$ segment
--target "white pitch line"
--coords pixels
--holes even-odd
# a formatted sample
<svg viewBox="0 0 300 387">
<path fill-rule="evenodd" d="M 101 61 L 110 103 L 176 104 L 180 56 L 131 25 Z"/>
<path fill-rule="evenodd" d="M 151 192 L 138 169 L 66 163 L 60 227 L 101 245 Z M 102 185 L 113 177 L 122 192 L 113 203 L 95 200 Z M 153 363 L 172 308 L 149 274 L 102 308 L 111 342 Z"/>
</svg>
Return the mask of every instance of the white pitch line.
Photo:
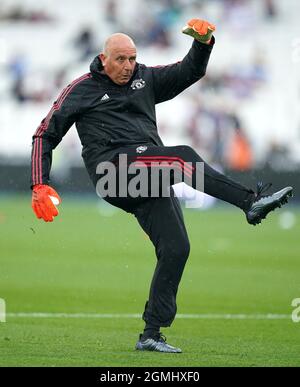
<svg viewBox="0 0 300 387">
<path fill-rule="evenodd" d="M 17 313 L 7 313 L 5 317 L 12 318 L 73 318 L 77 319 L 84 318 L 107 319 L 131 319 L 142 318 L 141 314 L 109 314 L 87 313 L 34 313 L 21 312 Z M 287 314 L 215 314 L 177 314 L 176 317 L 178 319 L 196 319 L 229 320 L 274 320 L 291 319 L 291 315 Z"/>
</svg>

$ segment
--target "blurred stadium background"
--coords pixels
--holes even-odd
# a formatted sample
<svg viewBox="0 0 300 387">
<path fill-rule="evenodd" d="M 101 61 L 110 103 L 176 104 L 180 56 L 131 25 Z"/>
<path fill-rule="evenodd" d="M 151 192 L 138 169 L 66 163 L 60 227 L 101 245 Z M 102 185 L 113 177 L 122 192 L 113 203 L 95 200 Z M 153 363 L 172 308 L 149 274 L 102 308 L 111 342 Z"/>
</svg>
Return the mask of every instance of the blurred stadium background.
<svg viewBox="0 0 300 387">
<path fill-rule="evenodd" d="M 185 143 L 194 146 L 207 161 L 234 174 L 243 171 L 259 171 L 254 178 L 268 174 L 267 178 L 279 185 L 292 180 L 295 185 L 300 181 L 298 174 L 300 162 L 300 92 L 300 38 L 299 23 L 300 3 L 295 0 L 282 1 L 278 0 L 151 0 L 89 0 L 37 1 L 1 0 L 0 7 L 0 161 L 1 190 L 27 190 L 31 144 L 31 136 L 62 88 L 75 78 L 89 71 L 89 65 L 95 55 L 100 52 L 105 39 L 111 32 L 124 31 L 135 39 L 138 49 L 138 61 L 151 65 L 171 63 L 181 59 L 191 45 L 191 39 L 179 32 L 188 19 L 195 16 L 205 18 L 217 25 L 216 43 L 205 79 L 174 100 L 157 107 L 159 130 L 166 145 Z M 74 191 L 91 189 L 80 156 L 80 144 L 74 127 L 66 136 L 54 155 L 52 178 L 60 189 L 69 189 Z M 250 174 L 242 177 L 249 180 Z"/>
<path fill-rule="evenodd" d="M 299 365 L 299 325 L 292 323 L 289 317 L 292 299 L 300 296 L 299 271 L 299 232 L 300 216 L 296 204 L 300 197 L 300 31 L 299 26 L 300 2 L 296 0 L 151 0 L 0 0 L 0 297 L 7 301 L 8 323 L 0 326 L 0 365 L 292 365 Z M 13 313 L 140 313 L 143 308 L 155 262 L 152 247 L 132 218 L 105 205 L 97 198 L 80 158 L 81 148 L 75 128 L 70 130 L 54 153 L 51 182 L 63 197 L 60 217 L 51 225 L 38 222 L 31 211 L 29 186 L 31 137 L 62 88 L 74 79 L 89 71 L 89 63 L 101 50 L 104 40 L 110 33 L 121 31 L 130 34 L 137 43 L 139 62 L 151 65 L 166 64 L 180 60 L 190 48 L 191 39 L 180 33 L 182 26 L 192 17 L 204 18 L 217 25 L 216 42 L 205 78 L 174 100 L 157 106 L 157 114 L 160 134 L 166 145 L 189 144 L 213 165 L 254 188 L 257 179 L 274 183 L 274 188 L 293 184 L 297 196 L 288 207 L 271 215 L 261 228 L 250 228 L 238 211 L 221 206 L 209 212 L 186 211 L 186 221 L 192 244 L 192 254 L 184 276 L 179 296 L 180 313 L 221 313 L 276 314 L 279 319 L 229 320 L 177 320 L 170 334 L 171 341 L 187 351 L 181 359 L 160 358 L 131 352 L 142 324 L 140 319 L 122 320 L 38 319 Z"/>
</svg>

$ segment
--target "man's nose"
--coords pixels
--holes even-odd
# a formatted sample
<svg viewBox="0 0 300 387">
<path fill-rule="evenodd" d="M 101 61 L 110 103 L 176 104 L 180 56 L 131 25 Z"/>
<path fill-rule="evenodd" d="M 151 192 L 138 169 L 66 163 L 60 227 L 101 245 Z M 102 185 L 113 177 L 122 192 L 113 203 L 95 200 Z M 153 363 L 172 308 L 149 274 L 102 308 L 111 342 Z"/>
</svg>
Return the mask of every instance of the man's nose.
<svg viewBox="0 0 300 387">
<path fill-rule="evenodd" d="M 129 70 L 131 69 L 131 64 L 129 59 L 127 59 L 124 63 L 124 69 Z"/>
</svg>

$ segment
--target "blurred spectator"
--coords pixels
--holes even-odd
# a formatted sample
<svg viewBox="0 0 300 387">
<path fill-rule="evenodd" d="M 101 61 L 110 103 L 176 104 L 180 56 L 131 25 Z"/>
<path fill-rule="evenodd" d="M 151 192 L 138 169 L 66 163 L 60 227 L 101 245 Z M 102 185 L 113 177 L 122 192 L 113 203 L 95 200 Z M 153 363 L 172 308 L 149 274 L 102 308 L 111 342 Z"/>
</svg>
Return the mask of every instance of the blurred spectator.
<svg viewBox="0 0 300 387">
<path fill-rule="evenodd" d="M 266 56 L 263 50 L 258 48 L 255 48 L 254 53 L 249 71 L 249 77 L 253 82 L 254 86 L 258 86 L 262 83 L 266 82 L 268 79 L 268 68 L 266 62 Z"/>
<path fill-rule="evenodd" d="M 170 36 L 170 30 L 179 17 L 181 12 L 181 8 L 177 0 L 165 0 L 158 3 L 162 6 L 158 13 L 153 15 L 153 19 L 149 29 L 147 33 L 147 43 L 151 45 L 155 45 L 166 48 L 171 46 L 173 42 Z"/>
<path fill-rule="evenodd" d="M 266 18 L 271 20 L 272 19 L 276 18 L 278 14 L 278 12 L 274 2 L 274 0 L 264 0 L 264 13 Z"/>
<path fill-rule="evenodd" d="M 201 153 L 206 161 L 213 163 L 222 164 L 223 160 L 224 146 L 224 134 L 227 128 L 225 123 L 226 119 L 224 112 L 217 107 L 209 108 L 203 106 L 199 106 L 192 115 L 187 130 L 191 141 L 191 145 L 200 153 Z"/>
<path fill-rule="evenodd" d="M 278 171 L 283 170 L 287 170 L 291 169 L 291 165 L 293 165 L 292 161 L 290 159 L 289 151 L 286 145 L 282 144 L 275 140 L 270 141 L 269 149 L 267 150 L 266 157 L 266 166 L 267 166 L 274 170 Z"/>
<path fill-rule="evenodd" d="M 25 91 L 23 78 L 22 80 L 20 77 L 20 79 L 16 79 L 13 84 L 11 90 L 14 97 L 17 102 L 22 103 L 26 101 L 28 99 Z"/>
<path fill-rule="evenodd" d="M 251 31 L 256 28 L 257 20 L 253 7 L 253 2 L 248 0 L 223 0 L 224 6 L 223 10 L 224 10 L 223 18 L 226 23 L 231 26 L 231 29 L 238 33 L 242 33 Z"/>
<path fill-rule="evenodd" d="M 4 20 L 16 22 L 22 21 L 35 22 L 51 22 L 55 19 L 52 16 L 48 15 L 45 11 L 41 9 L 37 10 L 32 10 L 26 11 L 19 5 L 13 5 L 12 8 L 4 10 L 0 13 L 0 20 Z"/>
<path fill-rule="evenodd" d="M 63 88 L 61 87 L 64 87 L 66 83 L 67 73 L 67 69 L 65 68 L 61 68 L 63 69 L 59 69 L 55 75 L 54 84 L 56 90 L 59 90 Z"/>
<path fill-rule="evenodd" d="M 11 60 L 8 65 L 12 78 L 12 86 L 11 88 L 12 94 L 16 101 L 21 103 L 26 101 L 27 97 L 24 88 L 24 81 L 28 68 L 27 57 L 26 59 L 25 55 L 20 53 L 15 55 Z"/>
<path fill-rule="evenodd" d="M 114 25 L 118 24 L 117 23 L 117 7 L 116 0 L 108 0 L 106 4 L 105 15 L 106 13 L 106 20 L 110 23 Z M 101 8 L 102 6 L 102 1 L 100 4 Z"/>
<path fill-rule="evenodd" d="M 208 73 L 199 85 L 201 91 L 218 93 L 219 94 L 231 94 L 233 98 L 250 98 L 256 90 L 268 80 L 268 69 L 266 65 L 265 56 L 262 51 L 256 48 L 251 62 L 246 65 L 232 65 L 229 70 L 224 70 L 220 73 Z"/>
<path fill-rule="evenodd" d="M 16 54 L 9 63 L 9 67 L 12 79 L 11 88 L 12 96 L 16 102 L 21 104 L 29 101 L 39 103 L 50 100 L 60 87 L 65 84 L 64 78 L 65 76 L 65 69 L 59 69 L 57 73 L 53 72 L 47 74 L 44 70 L 39 71 L 31 69 L 25 55 L 21 54 Z"/>
<path fill-rule="evenodd" d="M 91 58 L 97 51 L 97 49 L 94 43 L 94 35 L 92 30 L 88 27 L 86 27 L 81 30 L 78 35 L 75 39 L 75 46 L 79 51 L 80 58 L 79 59 L 80 61 L 84 61 Z"/>
<path fill-rule="evenodd" d="M 249 142 L 241 126 L 239 118 L 234 114 L 230 117 L 234 126 L 234 132 L 230 142 L 229 143 L 227 149 L 227 153 L 226 157 L 227 165 L 231 170 L 241 171 L 245 171 L 250 170 L 253 166 L 253 159 L 252 150 Z"/>
<path fill-rule="evenodd" d="M 147 32 L 146 39 L 146 43 L 149 45 L 154 45 L 162 48 L 166 48 L 171 46 L 171 42 L 170 37 L 168 31 L 163 24 L 161 24 L 157 21 L 154 20 L 152 24 L 150 24 L 150 26 Z"/>
<path fill-rule="evenodd" d="M 239 117 L 234 113 L 227 113 L 225 104 L 221 101 L 212 108 L 205 108 L 202 106 L 197 108 L 191 118 L 188 128 L 188 133 L 191 140 L 191 144 L 198 152 L 202 154 L 204 159 L 209 162 L 221 166 L 225 166 L 235 170 L 250 170 L 253 166 L 253 153 L 249 142 L 243 130 Z"/>
</svg>

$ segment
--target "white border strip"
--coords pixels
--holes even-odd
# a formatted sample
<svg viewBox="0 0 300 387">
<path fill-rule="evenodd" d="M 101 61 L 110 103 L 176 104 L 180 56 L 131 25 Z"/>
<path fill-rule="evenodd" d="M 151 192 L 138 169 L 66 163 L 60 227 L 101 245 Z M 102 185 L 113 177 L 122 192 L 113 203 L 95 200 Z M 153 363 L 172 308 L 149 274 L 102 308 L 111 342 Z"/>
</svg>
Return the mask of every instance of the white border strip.
<svg viewBox="0 0 300 387">
<path fill-rule="evenodd" d="M 134 319 L 143 317 L 141 314 L 109 314 L 87 313 L 30 313 L 20 312 L 18 313 L 7 313 L 5 317 L 12 318 L 73 318 L 77 319 L 84 318 L 107 319 Z M 286 314 L 177 314 L 176 317 L 178 319 L 201 319 L 224 320 L 275 320 L 290 319 L 292 315 Z"/>
</svg>

